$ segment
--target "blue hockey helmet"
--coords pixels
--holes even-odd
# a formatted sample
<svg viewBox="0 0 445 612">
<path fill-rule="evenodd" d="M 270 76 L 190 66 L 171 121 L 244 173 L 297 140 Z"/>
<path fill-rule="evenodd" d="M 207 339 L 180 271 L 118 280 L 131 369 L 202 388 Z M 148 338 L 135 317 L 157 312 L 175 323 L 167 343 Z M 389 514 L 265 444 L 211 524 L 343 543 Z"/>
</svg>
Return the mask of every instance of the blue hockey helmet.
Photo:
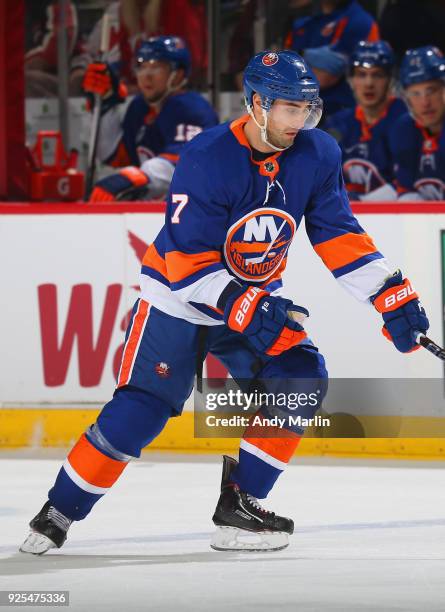
<svg viewBox="0 0 445 612">
<path fill-rule="evenodd" d="M 442 52 L 435 46 L 430 45 L 413 49 L 407 50 L 404 56 L 400 67 L 399 78 L 403 88 L 419 83 L 432 80 L 445 79 L 445 59 Z"/>
<path fill-rule="evenodd" d="M 261 106 L 266 113 L 270 111 L 274 100 L 279 99 L 294 101 L 306 101 L 310 103 L 310 110 L 303 129 L 309 129 L 316 126 L 321 118 L 322 110 L 322 102 L 319 96 L 319 83 L 310 68 L 301 56 L 292 50 L 285 50 L 276 52 L 264 51 L 254 56 L 249 62 L 244 72 L 243 82 L 246 107 L 251 113 L 253 106 L 253 96 L 256 92 L 261 97 Z"/>
<path fill-rule="evenodd" d="M 138 65 L 151 60 L 156 60 L 170 63 L 175 70 L 181 68 L 185 71 L 185 76 L 188 77 L 191 69 L 191 58 L 190 53 L 185 42 L 182 38 L 175 36 L 156 36 L 143 41 L 136 53 L 136 63 Z"/>
<path fill-rule="evenodd" d="M 390 45 L 385 41 L 370 42 L 366 41 L 360 41 L 354 49 L 350 59 L 350 71 L 352 72 L 355 67 L 362 67 L 367 68 L 376 67 L 380 67 L 389 73 L 391 73 L 395 63 L 395 59 L 393 51 Z"/>
</svg>

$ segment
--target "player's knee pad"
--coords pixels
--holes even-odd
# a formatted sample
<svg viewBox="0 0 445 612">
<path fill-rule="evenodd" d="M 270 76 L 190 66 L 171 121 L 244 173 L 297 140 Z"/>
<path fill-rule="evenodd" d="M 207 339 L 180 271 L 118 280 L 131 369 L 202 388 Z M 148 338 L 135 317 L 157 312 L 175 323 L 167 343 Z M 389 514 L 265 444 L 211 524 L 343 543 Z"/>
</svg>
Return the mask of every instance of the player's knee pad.
<svg viewBox="0 0 445 612">
<path fill-rule="evenodd" d="M 324 358 L 315 346 L 310 345 L 304 346 L 297 346 L 268 361 L 260 373 L 261 378 L 275 378 L 290 379 L 295 378 L 318 379 L 323 380 L 327 379 L 328 375 Z"/>
<path fill-rule="evenodd" d="M 125 461 L 127 462 L 131 460 L 132 456 L 124 453 L 115 448 L 107 439 L 102 432 L 97 422 L 88 428 L 85 434 L 90 443 L 93 444 L 95 448 L 111 458 L 120 461 Z"/>
<path fill-rule="evenodd" d="M 117 452 L 134 457 L 139 457 L 142 449 L 150 443 L 161 432 L 172 413 L 171 407 L 162 400 L 147 392 L 136 388 L 127 386 L 116 390 L 112 400 L 104 406 L 97 420 L 98 431 L 99 435 L 95 436 L 101 445 L 107 445 Z"/>
<path fill-rule="evenodd" d="M 269 361 L 261 372 L 259 379 L 261 391 L 266 393 L 265 401 L 261 401 L 261 412 L 263 416 L 270 419 L 274 416 L 285 420 L 283 427 L 299 435 L 304 433 L 305 426 L 301 424 L 312 418 L 321 407 L 328 388 L 328 375 L 323 357 L 316 348 L 310 347 L 296 347 Z"/>
</svg>

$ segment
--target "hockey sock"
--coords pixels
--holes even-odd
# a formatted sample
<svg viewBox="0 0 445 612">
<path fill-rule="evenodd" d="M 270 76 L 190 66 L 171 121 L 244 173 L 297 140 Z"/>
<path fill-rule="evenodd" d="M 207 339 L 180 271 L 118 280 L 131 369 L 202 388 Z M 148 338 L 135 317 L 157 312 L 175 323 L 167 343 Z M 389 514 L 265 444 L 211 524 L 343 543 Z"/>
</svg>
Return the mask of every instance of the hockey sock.
<svg viewBox="0 0 445 612">
<path fill-rule="evenodd" d="M 171 409 L 166 403 L 146 392 L 137 389 L 126 387 L 116 391 L 112 400 L 106 404 L 99 416 L 96 424 L 91 427 L 80 438 L 69 454 L 58 475 L 55 483 L 48 495 L 51 504 L 64 515 L 73 520 L 81 520 L 87 516 L 96 502 L 103 496 L 119 477 L 132 457 L 140 457 L 141 449 L 152 441 L 162 430 L 171 415 Z"/>
<path fill-rule="evenodd" d="M 230 480 L 238 484 L 241 490 L 259 499 L 265 498 L 272 488 L 294 453 L 302 437 L 293 432 L 273 426 L 249 426 L 245 432 L 240 443 L 239 460 L 238 466 L 231 472 Z"/>
<path fill-rule="evenodd" d="M 128 456 L 126 461 L 115 459 L 106 454 L 102 450 L 98 450 L 90 441 L 84 433 L 80 438 L 68 455 L 58 475 L 55 483 L 48 495 L 51 504 L 64 515 L 73 520 L 81 520 L 90 512 L 93 506 L 108 490 L 118 478 L 130 460 Z"/>
</svg>

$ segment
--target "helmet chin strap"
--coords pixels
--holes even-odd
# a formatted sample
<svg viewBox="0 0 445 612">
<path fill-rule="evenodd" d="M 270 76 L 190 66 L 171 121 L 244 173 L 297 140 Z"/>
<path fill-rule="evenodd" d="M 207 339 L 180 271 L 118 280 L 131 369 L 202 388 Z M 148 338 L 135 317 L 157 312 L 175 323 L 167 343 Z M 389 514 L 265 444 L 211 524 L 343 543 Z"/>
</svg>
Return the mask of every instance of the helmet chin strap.
<svg viewBox="0 0 445 612">
<path fill-rule="evenodd" d="M 249 114 L 257 126 L 260 130 L 261 140 L 269 147 L 278 152 L 284 151 L 284 150 L 288 149 L 291 145 L 287 147 L 283 147 L 281 148 L 274 145 L 267 140 L 267 124 L 268 118 L 266 109 L 262 108 L 262 114 L 264 121 L 263 126 L 259 124 L 254 114 L 252 105 L 248 104 L 247 106 L 247 110 Z"/>
<path fill-rule="evenodd" d="M 178 85 L 174 86 L 172 84 L 177 73 L 177 70 L 173 70 L 170 74 L 168 78 L 164 92 L 155 100 L 150 104 L 159 105 L 172 93 L 183 88 L 187 82 L 187 78 L 184 78 Z"/>
</svg>

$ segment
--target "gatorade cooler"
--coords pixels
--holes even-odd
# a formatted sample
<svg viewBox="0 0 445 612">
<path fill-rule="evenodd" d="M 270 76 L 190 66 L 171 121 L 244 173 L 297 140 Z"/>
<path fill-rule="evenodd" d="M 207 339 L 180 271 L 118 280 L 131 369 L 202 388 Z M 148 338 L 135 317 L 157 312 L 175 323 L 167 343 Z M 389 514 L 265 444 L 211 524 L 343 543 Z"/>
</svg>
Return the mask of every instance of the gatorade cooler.
<svg viewBox="0 0 445 612">
<path fill-rule="evenodd" d="M 68 154 L 64 149 L 60 131 L 39 131 L 35 145 L 32 149 L 28 149 L 30 196 L 33 201 L 75 201 L 83 199 L 84 187 L 84 173 L 76 169 L 78 153 L 75 149 Z M 47 160 L 52 157 L 51 163 Z"/>
</svg>

